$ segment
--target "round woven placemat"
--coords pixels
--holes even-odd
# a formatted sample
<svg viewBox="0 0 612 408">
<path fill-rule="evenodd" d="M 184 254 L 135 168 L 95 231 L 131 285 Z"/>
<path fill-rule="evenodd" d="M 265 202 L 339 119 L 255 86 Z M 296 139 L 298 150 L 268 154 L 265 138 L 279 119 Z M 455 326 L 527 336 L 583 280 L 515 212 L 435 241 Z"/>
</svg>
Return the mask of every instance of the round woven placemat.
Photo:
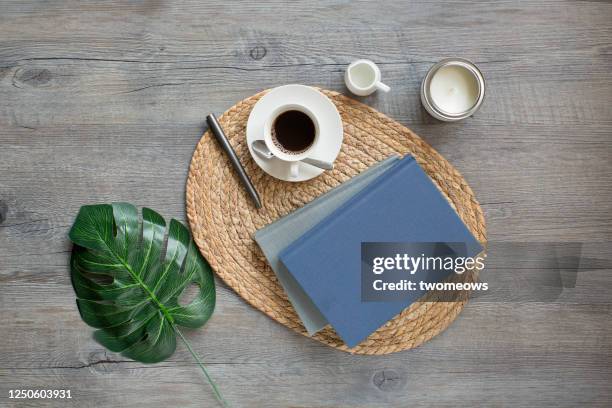
<svg viewBox="0 0 612 408">
<path fill-rule="evenodd" d="M 410 130 L 370 107 L 333 91 L 321 90 L 337 107 L 341 115 L 344 128 L 344 142 L 333 171 L 328 171 L 309 181 L 297 183 L 283 182 L 268 175 L 259 168 L 250 156 L 246 142 L 246 122 L 253 106 L 268 91 L 263 91 L 236 104 L 218 119 L 263 201 L 263 209 L 255 208 L 222 150 L 208 131 L 201 138 L 192 157 L 186 188 L 186 203 L 187 215 L 195 242 L 218 276 L 250 304 L 280 323 L 302 334 L 307 335 L 298 317 L 253 237 L 255 231 L 305 204 L 393 153 L 412 154 L 442 192 L 477 239 L 484 244 L 486 240 L 486 228 L 482 210 L 465 180 L 441 155 Z M 452 301 L 437 302 L 433 292 L 403 311 L 357 346 L 350 350 L 329 325 L 312 338 L 332 347 L 358 354 L 385 354 L 416 347 L 442 331 L 452 322 L 463 308 L 468 298 L 468 292 L 458 292 Z"/>
</svg>

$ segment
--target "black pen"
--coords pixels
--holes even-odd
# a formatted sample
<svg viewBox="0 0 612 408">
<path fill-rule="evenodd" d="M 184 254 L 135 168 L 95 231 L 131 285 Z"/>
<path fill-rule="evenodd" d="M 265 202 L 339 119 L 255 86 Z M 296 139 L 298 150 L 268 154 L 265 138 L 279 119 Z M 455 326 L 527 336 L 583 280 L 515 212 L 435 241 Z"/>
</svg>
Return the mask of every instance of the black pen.
<svg viewBox="0 0 612 408">
<path fill-rule="evenodd" d="M 262 206 L 261 201 L 258 194 L 240 162 L 235 152 L 231 146 L 226 136 L 216 118 L 214 114 L 210 113 L 206 118 L 206 119 L 211 131 L 229 158 L 232 165 L 239 176 L 245 188 L 255 203 L 256 208 L 261 208 Z"/>
</svg>

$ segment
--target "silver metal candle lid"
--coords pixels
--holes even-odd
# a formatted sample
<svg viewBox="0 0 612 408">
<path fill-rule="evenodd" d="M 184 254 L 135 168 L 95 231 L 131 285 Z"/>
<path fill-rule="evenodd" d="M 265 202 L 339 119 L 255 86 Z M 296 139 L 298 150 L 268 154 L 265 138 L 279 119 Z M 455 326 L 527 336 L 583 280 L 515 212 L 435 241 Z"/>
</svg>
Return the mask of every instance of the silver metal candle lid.
<svg viewBox="0 0 612 408">
<path fill-rule="evenodd" d="M 421 85 L 421 101 L 426 110 L 434 117 L 440 120 L 449 122 L 456 121 L 466 118 L 474 114 L 480 107 L 484 99 L 485 93 L 485 82 L 484 77 L 481 72 L 471 61 L 460 58 L 447 58 L 433 65 L 427 73 Z M 479 88 L 478 97 L 474 105 L 468 111 L 457 113 L 450 113 L 439 108 L 432 99 L 430 91 L 430 83 L 435 73 L 441 68 L 450 65 L 460 66 L 467 69 L 473 75 L 477 82 Z"/>
</svg>

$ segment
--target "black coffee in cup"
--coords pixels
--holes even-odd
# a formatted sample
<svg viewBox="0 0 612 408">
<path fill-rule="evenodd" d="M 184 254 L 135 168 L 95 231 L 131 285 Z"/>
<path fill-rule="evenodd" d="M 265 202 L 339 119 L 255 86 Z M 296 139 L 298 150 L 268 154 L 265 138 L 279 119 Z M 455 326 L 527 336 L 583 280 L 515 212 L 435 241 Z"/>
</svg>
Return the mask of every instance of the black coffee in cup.
<svg viewBox="0 0 612 408">
<path fill-rule="evenodd" d="M 314 123 L 310 116 L 303 112 L 298 110 L 288 110 L 277 116 L 273 123 L 271 132 L 272 136 L 272 140 L 278 149 L 287 154 L 300 154 L 307 150 L 314 143 L 316 135 L 316 128 Z"/>
</svg>

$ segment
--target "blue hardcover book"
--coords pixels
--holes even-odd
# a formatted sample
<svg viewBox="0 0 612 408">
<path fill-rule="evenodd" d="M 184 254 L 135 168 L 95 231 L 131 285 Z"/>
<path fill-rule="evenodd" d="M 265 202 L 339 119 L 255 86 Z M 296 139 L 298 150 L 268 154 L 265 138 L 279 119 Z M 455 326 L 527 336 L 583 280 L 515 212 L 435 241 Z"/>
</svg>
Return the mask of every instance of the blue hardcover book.
<svg viewBox="0 0 612 408">
<path fill-rule="evenodd" d="M 280 253 L 280 259 L 316 306 L 348 346 L 353 347 L 424 294 L 410 291 L 401 301 L 385 302 L 362 302 L 361 273 L 361 242 L 440 242 L 465 243 L 465 256 L 476 256 L 482 248 L 437 188 L 420 167 L 412 156 L 406 156 L 398 163 L 329 215 Z M 437 274 L 436 279 L 447 278 L 451 271 L 445 276 Z"/>
</svg>

